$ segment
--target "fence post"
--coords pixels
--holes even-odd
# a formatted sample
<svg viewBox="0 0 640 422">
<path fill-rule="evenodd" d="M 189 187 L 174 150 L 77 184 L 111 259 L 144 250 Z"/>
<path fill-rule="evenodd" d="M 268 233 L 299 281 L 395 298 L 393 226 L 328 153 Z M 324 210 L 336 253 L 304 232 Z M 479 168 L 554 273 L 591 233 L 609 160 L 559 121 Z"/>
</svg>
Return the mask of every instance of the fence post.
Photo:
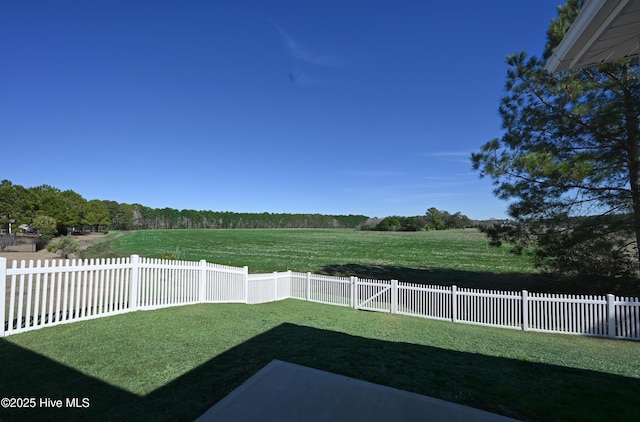
<svg viewBox="0 0 640 422">
<path fill-rule="evenodd" d="M 521 295 L 522 317 L 522 329 L 523 331 L 527 331 L 529 327 L 528 326 L 528 318 L 528 291 L 526 290 L 522 290 Z"/>
<path fill-rule="evenodd" d="M 274 271 L 273 273 L 274 279 L 274 301 L 277 301 L 278 299 L 278 291 L 277 287 L 278 283 L 278 273 Z"/>
<path fill-rule="evenodd" d="M 203 259 L 199 261 L 200 272 L 199 270 L 198 301 L 200 303 L 204 303 L 206 300 L 206 293 L 207 271 L 207 261 Z"/>
<path fill-rule="evenodd" d="M 358 286 L 357 288 L 358 281 L 358 277 L 351 277 L 350 289 L 351 299 L 351 307 L 355 309 L 358 307 L 357 300 Z"/>
<path fill-rule="evenodd" d="M 391 280 L 391 311 L 392 315 L 397 313 L 398 305 L 398 280 Z"/>
<path fill-rule="evenodd" d="M 2 295 L 0 302 L 0 337 L 5 337 L 5 324 L 6 302 L 6 275 L 7 259 L 0 256 L 0 291 Z"/>
<path fill-rule="evenodd" d="M 249 283 L 248 270 L 248 266 L 244 266 L 243 269 L 243 275 L 244 281 L 243 279 L 245 296 L 244 299 L 244 303 L 246 304 L 248 303 L 249 291 Z"/>
<path fill-rule="evenodd" d="M 133 254 L 130 258 L 131 268 L 130 281 L 129 304 L 129 310 L 134 311 L 138 309 L 138 305 L 139 277 L 140 264 L 139 263 L 139 255 Z"/>
<path fill-rule="evenodd" d="M 615 298 L 613 294 L 606 294 L 607 310 L 607 320 L 608 322 L 607 327 L 607 331 L 608 337 L 615 338 L 616 336 L 616 329 L 615 306 Z"/>
<path fill-rule="evenodd" d="M 311 280 L 311 273 L 307 271 L 306 280 L 305 298 L 308 302 L 310 300 L 311 294 L 310 296 Z"/>
<path fill-rule="evenodd" d="M 456 284 L 451 286 L 452 306 L 452 322 L 457 322 L 458 318 L 457 305 L 457 288 Z"/>
</svg>

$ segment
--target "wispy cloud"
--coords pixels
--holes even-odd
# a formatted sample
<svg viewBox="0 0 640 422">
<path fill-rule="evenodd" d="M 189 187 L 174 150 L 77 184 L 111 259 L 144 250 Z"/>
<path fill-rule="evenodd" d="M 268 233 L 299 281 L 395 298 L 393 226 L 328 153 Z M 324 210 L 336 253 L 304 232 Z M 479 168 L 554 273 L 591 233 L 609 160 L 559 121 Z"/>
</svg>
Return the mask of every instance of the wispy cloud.
<svg viewBox="0 0 640 422">
<path fill-rule="evenodd" d="M 471 161 L 471 157 L 472 151 L 443 151 L 445 152 L 425 153 L 424 152 L 423 156 L 437 158 L 443 161 L 470 163 Z"/>
<path fill-rule="evenodd" d="M 306 63 L 326 67 L 338 67 L 343 64 L 337 59 L 331 56 L 321 55 L 314 52 L 303 46 L 292 37 L 279 25 L 273 21 L 270 21 L 283 40 L 287 51 L 290 57 L 294 59 Z"/>
<path fill-rule="evenodd" d="M 369 178 L 388 177 L 393 177 L 404 176 L 405 174 L 401 172 L 387 171 L 378 171 L 374 170 L 370 171 L 359 171 L 344 171 L 340 173 L 348 176 L 361 177 Z"/>
<path fill-rule="evenodd" d="M 426 203 L 439 201 L 444 199 L 448 199 L 460 197 L 464 196 L 464 193 L 444 192 L 431 192 L 427 193 L 419 193 L 411 195 L 397 195 L 399 196 L 390 195 L 386 200 L 387 202 L 394 203 L 410 203 L 418 201 L 423 201 Z"/>
<path fill-rule="evenodd" d="M 423 154 L 426 156 L 435 157 L 470 157 L 472 153 L 471 151 L 444 151 L 446 152 L 427 153 Z"/>
<path fill-rule="evenodd" d="M 289 80 L 293 83 L 303 85 L 315 85 L 322 84 L 322 81 L 313 75 L 309 74 L 309 73 L 298 70 L 293 70 L 288 74 Z"/>
</svg>

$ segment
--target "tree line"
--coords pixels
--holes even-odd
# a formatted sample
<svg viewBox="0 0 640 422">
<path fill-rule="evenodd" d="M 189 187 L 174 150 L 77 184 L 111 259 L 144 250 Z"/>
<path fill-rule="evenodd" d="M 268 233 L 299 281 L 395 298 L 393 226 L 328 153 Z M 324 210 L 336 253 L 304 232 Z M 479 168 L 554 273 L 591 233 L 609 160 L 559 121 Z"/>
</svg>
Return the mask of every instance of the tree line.
<svg viewBox="0 0 640 422">
<path fill-rule="evenodd" d="M 29 231 L 37 232 L 45 237 L 51 237 L 57 234 L 65 235 L 72 231 L 136 230 L 141 229 L 195 229 L 206 228 L 219 229 L 278 228 L 354 228 L 364 223 L 369 217 L 361 215 L 342 215 L 263 213 L 245 213 L 189 210 L 179 210 L 171 208 L 153 208 L 138 204 L 129 204 L 106 200 L 87 200 L 72 190 L 62 190 L 48 185 L 26 188 L 3 179 L 0 183 L 0 222 L 5 230 L 14 232 L 19 231 L 21 226 Z"/>
<path fill-rule="evenodd" d="M 452 214 L 447 211 L 432 207 L 427 210 L 426 215 L 409 217 L 397 216 L 392 216 L 381 219 L 370 219 L 360 226 L 360 230 L 391 231 L 412 231 L 431 230 L 462 229 L 472 227 L 475 225 L 474 221 L 460 212 Z"/>
</svg>

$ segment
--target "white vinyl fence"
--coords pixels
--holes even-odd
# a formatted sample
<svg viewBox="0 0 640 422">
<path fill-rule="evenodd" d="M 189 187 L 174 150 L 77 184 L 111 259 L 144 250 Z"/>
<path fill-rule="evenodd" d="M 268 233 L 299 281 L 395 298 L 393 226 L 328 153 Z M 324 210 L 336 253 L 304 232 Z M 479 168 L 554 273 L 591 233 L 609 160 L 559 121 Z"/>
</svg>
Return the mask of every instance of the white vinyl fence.
<svg viewBox="0 0 640 422">
<path fill-rule="evenodd" d="M 0 337 L 53 325 L 134 311 L 200 303 L 215 303 L 232 302 L 254 304 L 291 298 L 358 309 L 514 329 L 640 340 L 640 300 L 636 298 L 540 294 L 526 292 L 492 291 L 407 283 L 394 280 L 374 280 L 291 272 L 277 272 L 266 274 L 249 274 L 247 269 L 200 262 L 148 259 L 133 255 L 128 258 L 85 260 L 13 261 L 12 268 L 7 268 L 7 260 L 0 257 L 0 291 L 5 292 L 5 300 L 0 302 Z"/>
</svg>

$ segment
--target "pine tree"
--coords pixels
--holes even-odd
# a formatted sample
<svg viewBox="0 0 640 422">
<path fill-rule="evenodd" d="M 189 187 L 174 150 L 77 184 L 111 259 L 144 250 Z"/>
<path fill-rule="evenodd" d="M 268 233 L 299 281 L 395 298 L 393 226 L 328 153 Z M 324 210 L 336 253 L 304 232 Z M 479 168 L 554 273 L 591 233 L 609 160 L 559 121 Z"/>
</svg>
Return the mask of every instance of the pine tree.
<svg viewBox="0 0 640 422">
<path fill-rule="evenodd" d="M 480 174 L 493 179 L 497 197 L 510 201 L 509 214 L 516 220 L 514 225 L 494 229 L 491 234 L 495 243 L 506 240 L 515 242 L 517 251 L 533 247 L 537 264 L 544 269 L 560 273 L 616 276 L 637 274 L 639 269 L 640 237 L 640 87 L 638 58 L 629 59 L 609 64 L 552 74 L 544 69 L 545 63 L 578 13 L 583 1 L 570 0 L 558 9 L 558 18 L 552 21 L 548 32 L 546 50 L 543 58 L 529 57 L 523 52 L 508 56 L 507 93 L 499 107 L 505 133 L 501 138 L 491 140 L 472 156 L 474 167 Z"/>
</svg>

